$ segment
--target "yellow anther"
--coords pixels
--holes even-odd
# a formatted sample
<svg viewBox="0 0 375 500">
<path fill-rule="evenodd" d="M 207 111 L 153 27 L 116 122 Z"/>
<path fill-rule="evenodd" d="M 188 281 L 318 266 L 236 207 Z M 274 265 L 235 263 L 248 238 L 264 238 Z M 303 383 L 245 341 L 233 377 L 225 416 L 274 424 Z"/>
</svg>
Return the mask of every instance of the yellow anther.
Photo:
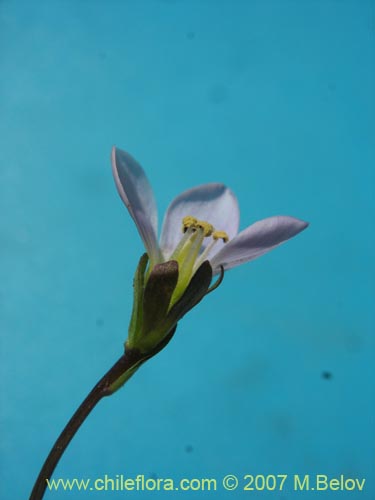
<svg viewBox="0 0 375 500">
<path fill-rule="evenodd" d="M 229 240 L 228 234 L 224 231 L 214 231 L 212 235 L 213 239 L 215 240 L 222 239 L 224 243 L 227 243 Z"/>
<path fill-rule="evenodd" d="M 203 229 L 203 233 L 205 237 L 211 236 L 214 232 L 214 227 L 209 223 L 205 221 L 201 221 L 199 219 L 196 223 L 196 227 L 199 228 Z"/>
<path fill-rule="evenodd" d="M 185 216 L 182 221 L 182 231 L 185 232 L 191 227 L 195 227 L 197 222 L 198 222 L 196 218 L 192 216 Z"/>
</svg>

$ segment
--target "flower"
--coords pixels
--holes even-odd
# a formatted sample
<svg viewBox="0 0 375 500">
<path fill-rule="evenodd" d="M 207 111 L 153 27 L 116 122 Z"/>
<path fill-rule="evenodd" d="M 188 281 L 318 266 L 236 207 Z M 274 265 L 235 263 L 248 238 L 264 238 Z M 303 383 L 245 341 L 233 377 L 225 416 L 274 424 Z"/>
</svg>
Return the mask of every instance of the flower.
<svg viewBox="0 0 375 500">
<path fill-rule="evenodd" d="M 234 193 L 223 184 L 216 183 L 204 184 L 183 192 L 172 201 L 166 212 L 159 242 L 157 234 L 158 216 L 156 204 L 152 189 L 140 164 L 128 153 L 115 147 L 112 151 L 112 167 L 115 183 L 120 196 L 136 225 L 148 255 L 141 258 L 134 281 L 135 298 L 127 345 L 147 353 L 159 348 L 174 332 L 178 320 L 207 294 L 213 276 L 263 255 L 299 233 L 308 226 L 307 222 L 288 216 L 275 216 L 258 221 L 239 232 L 239 206 Z"/>
</svg>

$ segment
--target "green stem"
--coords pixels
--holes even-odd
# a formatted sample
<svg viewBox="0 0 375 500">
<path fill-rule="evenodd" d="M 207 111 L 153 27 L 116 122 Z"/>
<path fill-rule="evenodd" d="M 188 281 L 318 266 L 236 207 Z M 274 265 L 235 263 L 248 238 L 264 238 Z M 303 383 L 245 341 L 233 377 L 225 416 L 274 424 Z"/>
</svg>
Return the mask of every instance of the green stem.
<svg viewBox="0 0 375 500">
<path fill-rule="evenodd" d="M 127 372 L 143 361 L 144 357 L 139 351 L 129 350 L 123 355 L 118 360 L 94 387 L 78 408 L 56 441 L 49 454 L 42 468 L 36 481 L 30 496 L 30 500 L 42 500 L 47 486 L 47 479 L 50 479 L 59 461 L 70 442 L 80 427 L 96 405 L 102 398 L 112 394 L 117 387 L 115 383 Z"/>
</svg>

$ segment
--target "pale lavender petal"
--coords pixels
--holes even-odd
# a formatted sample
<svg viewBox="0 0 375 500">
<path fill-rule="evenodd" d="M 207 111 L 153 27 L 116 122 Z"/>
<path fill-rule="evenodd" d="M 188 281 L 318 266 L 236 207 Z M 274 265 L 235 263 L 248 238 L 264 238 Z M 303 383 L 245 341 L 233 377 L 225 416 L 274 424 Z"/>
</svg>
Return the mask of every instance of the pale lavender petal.
<svg viewBox="0 0 375 500">
<path fill-rule="evenodd" d="M 120 196 L 126 206 L 136 225 L 151 261 L 155 262 L 159 261 L 160 252 L 157 241 L 157 208 L 152 189 L 142 168 L 134 158 L 130 154 L 115 147 L 112 148 L 112 170 L 116 186 Z"/>
<path fill-rule="evenodd" d="M 223 265 L 226 270 L 256 258 L 271 250 L 292 237 L 296 235 L 308 226 L 307 222 L 288 216 L 275 216 L 256 222 L 241 232 L 232 240 L 225 245 L 211 260 L 211 264 L 216 274 L 219 270 L 219 266 Z"/>
<path fill-rule="evenodd" d="M 189 215 L 208 222 L 214 226 L 216 230 L 227 231 L 229 238 L 233 238 L 237 234 L 239 223 L 239 211 L 237 199 L 232 191 L 223 184 L 214 183 L 210 183 L 193 188 L 184 192 L 175 198 L 171 203 L 166 213 L 163 224 L 160 246 L 165 257 L 170 256 L 182 236 L 181 228 L 183 218 Z M 220 247 L 221 243 L 219 241 L 217 247 Z"/>
</svg>

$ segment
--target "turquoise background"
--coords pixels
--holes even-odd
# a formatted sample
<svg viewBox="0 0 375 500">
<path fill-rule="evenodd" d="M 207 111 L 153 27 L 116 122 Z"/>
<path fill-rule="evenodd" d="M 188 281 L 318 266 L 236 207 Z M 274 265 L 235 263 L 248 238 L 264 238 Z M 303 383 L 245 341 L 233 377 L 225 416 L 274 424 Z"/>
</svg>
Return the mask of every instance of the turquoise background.
<svg viewBox="0 0 375 500">
<path fill-rule="evenodd" d="M 217 478 L 217 492 L 174 493 L 173 497 L 252 498 L 375 498 L 374 477 L 375 453 L 373 339 L 374 247 L 375 25 L 374 2 L 360 1 L 82 1 L 3 1 L 0 5 L 0 187 L 1 455 L 0 495 L 2 500 L 26 499 L 40 467 L 55 438 L 90 388 L 121 354 L 132 305 L 132 277 L 143 248 L 135 227 L 116 192 L 110 170 L 109 153 L 113 144 L 131 152 L 144 167 L 155 190 L 161 215 L 172 198 L 188 187 L 211 181 L 228 183 L 240 199 L 242 228 L 258 219 L 277 214 L 291 215 L 310 221 L 310 228 L 277 250 L 227 274 L 222 286 L 180 322 L 175 338 L 164 352 L 144 366 L 124 389 L 98 406 L 72 443 L 56 470 L 55 478 L 92 478 L 122 474 L 128 477 Z M 292 474 L 309 474 L 367 478 L 364 492 L 292 492 Z M 290 474 L 282 492 L 243 492 L 244 474 L 283 474 Z M 64 492 L 47 493 L 46 498 L 124 498 L 125 492 Z M 237 474 L 241 485 L 235 492 L 225 492 L 219 483 L 225 474 Z M 171 492 L 128 492 L 129 498 L 171 498 Z"/>
</svg>

